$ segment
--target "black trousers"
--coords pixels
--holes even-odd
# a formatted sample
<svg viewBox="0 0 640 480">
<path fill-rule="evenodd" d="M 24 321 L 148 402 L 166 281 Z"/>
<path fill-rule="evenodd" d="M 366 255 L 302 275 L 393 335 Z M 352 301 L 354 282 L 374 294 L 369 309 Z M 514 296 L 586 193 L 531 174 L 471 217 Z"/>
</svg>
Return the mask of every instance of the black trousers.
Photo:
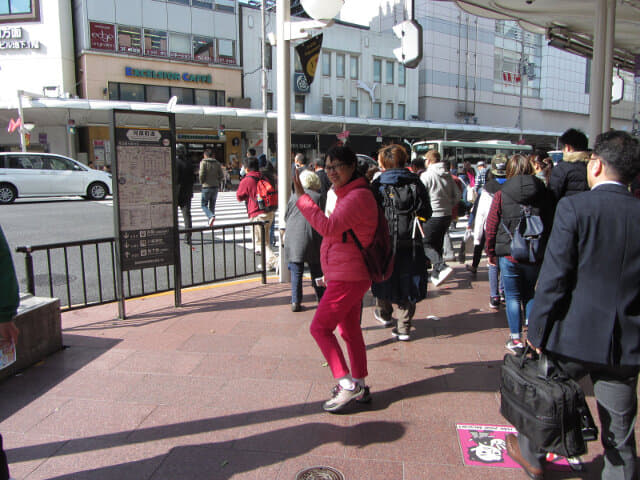
<svg viewBox="0 0 640 480">
<path fill-rule="evenodd" d="M 548 356 L 556 362 L 565 373 L 577 380 L 589 374 L 593 383 L 601 425 L 601 441 L 604 448 L 604 467 L 601 478 L 605 480 L 626 480 L 637 479 L 636 455 L 637 457 L 634 429 L 637 411 L 637 396 L 636 391 L 640 366 L 612 366 L 588 363 L 548 353 Z M 532 444 L 524 432 L 519 432 L 519 443 L 522 455 L 531 465 L 542 468 L 545 453 Z"/>
<path fill-rule="evenodd" d="M 446 216 L 442 217 L 431 217 L 423 226 L 424 233 L 423 244 L 425 254 L 433 267 L 434 271 L 438 272 L 444 268 L 443 249 L 444 238 L 451 223 L 451 216 Z"/>
<path fill-rule="evenodd" d="M 7 457 L 3 447 L 3 441 L 1 433 L 0 436 L 0 480 L 9 480 L 10 477 L 9 472 Z"/>
</svg>

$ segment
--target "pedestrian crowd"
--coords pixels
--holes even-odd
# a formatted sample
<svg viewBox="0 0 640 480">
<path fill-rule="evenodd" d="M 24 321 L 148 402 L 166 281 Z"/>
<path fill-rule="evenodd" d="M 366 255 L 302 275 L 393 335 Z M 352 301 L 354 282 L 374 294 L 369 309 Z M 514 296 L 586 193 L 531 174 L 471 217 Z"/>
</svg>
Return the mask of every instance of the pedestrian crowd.
<svg viewBox="0 0 640 480">
<path fill-rule="evenodd" d="M 464 262 L 466 244 L 472 240 L 472 259 L 466 269 L 474 280 L 484 254 L 490 286 L 489 307 L 496 312 L 504 309 L 509 336 L 504 347 L 514 355 L 545 354 L 557 370 L 576 380 L 589 375 L 594 385 L 605 453 L 602 479 L 631 479 L 638 478 L 634 430 L 637 411 L 637 384 L 640 365 L 640 149 L 638 141 L 625 132 L 612 130 L 599 135 L 590 151 L 587 137 L 577 129 L 569 129 L 559 138 L 564 156 L 555 166 L 545 152 L 496 154 L 485 162 L 453 164 L 434 149 L 412 159 L 403 145 L 386 145 L 377 152 L 375 159 L 359 156 L 345 145 L 334 146 L 313 162 L 302 154 L 292 155 L 292 188 L 280 234 L 291 279 L 291 311 L 303 311 L 303 272 L 307 266 L 318 305 L 309 329 L 337 382 L 323 408 L 336 413 L 352 402 L 368 403 L 374 398 L 366 379 L 368 375 L 367 351 L 361 326 L 364 296 L 370 288 L 376 303 L 372 316 L 399 341 L 411 341 L 416 304 L 426 298 L 428 281 L 438 287 L 452 275 L 454 269 L 446 263 L 451 254 L 449 231 L 459 218 L 467 215 L 465 236 L 459 251 Z M 277 267 L 271 239 L 262 237 L 271 231 L 278 199 L 276 173 L 272 163 L 251 149 L 244 162 L 236 197 L 245 203 L 250 221 L 254 223 L 255 254 L 265 255 L 268 268 Z M 525 430 L 517 436 L 507 435 L 505 449 L 531 479 L 543 479 L 546 453 Z M 18 333 L 12 321 L 16 307 L 15 277 L 0 229 L 0 262 L 4 262 L 0 311 L 0 335 L 15 341 Z M 217 194 L 225 181 L 225 170 L 210 150 L 206 150 L 199 169 L 203 210 L 213 227 Z M 190 202 L 193 195 L 194 171 L 186 160 L 184 146 L 177 145 L 178 203 L 187 229 L 191 228 Z M 383 238 L 392 255 L 377 259 Z M 382 273 L 374 269 L 385 262 L 392 268 Z M 344 340 L 345 353 L 334 331 Z"/>
</svg>

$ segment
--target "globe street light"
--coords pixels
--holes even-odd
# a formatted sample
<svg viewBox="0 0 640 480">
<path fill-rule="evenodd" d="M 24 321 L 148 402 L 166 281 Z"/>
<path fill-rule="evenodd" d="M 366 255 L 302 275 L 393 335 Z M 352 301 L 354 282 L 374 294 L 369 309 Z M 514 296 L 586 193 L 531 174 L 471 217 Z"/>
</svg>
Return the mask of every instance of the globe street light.
<svg viewBox="0 0 640 480">
<path fill-rule="evenodd" d="M 287 204 L 291 191 L 291 83 L 290 48 L 290 40 L 295 39 L 309 38 L 310 34 L 307 30 L 322 28 L 330 25 L 344 3 L 344 0 L 302 0 L 301 4 L 305 10 L 314 20 L 310 21 L 291 22 L 290 9 L 290 0 L 277 0 L 276 5 L 277 87 L 277 140 L 278 190 L 280 194 L 280 200 L 278 209 L 279 225 L 283 227 Z M 284 247 L 281 241 L 280 246 L 279 266 L 279 278 L 280 282 L 290 281 L 290 277 L 285 260 Z"/>
</svg>

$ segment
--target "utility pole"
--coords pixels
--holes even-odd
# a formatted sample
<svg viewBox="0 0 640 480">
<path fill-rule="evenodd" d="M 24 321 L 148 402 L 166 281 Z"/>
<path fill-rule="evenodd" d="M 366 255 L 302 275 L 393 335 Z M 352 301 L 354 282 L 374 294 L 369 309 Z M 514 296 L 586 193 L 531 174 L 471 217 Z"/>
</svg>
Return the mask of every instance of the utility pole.
<svg viewBox="0 0 640 480">
<path fill-rule="evenodd" d="M 268 140 L 268 131 L 267 108 L 267 80 L 266 57 L 266 49 L 268 44 L 266 34 L 266 23 L 265 19 L 266 11 L 266 0 L 262 0 L 261 11 L 261 19 L 262 41 L 263 42 L 262 49 L 262 57 L 261 85 L 262 99 L 263 121 L 262 129 L 263 151 L 269 161 Z"/>
<path fill-rule="evenodd" d="M 519 106 L 518 117 L 516 127 L 520 130 L 519 139 L 522 140 L 523 138 L 523 104 L 524 82 L 524 78 L 526 75 L 526 68 L 524 60 L 525 50 L 525 33 L 520 26 L 521 36 L 521 47 L 520 58 L 518 68 L 518 73 L 520 77 Z"/>
</svg>

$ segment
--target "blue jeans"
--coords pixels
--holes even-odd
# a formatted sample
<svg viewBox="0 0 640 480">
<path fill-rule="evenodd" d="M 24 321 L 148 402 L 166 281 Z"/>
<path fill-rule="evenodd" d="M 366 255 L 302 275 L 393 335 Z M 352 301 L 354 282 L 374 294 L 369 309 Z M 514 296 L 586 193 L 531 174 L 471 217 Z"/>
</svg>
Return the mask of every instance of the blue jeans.
<svg viewBox="0 0 640 480">
<path fill-rule="evenodd" d="M 202 209 L 206 215 L 208 219 L 215 218 L 215 208 L 218 192 L 218 187 L 203 187 L 201 193 L 201 203 Z"/>
<path fill-rule="evenodd" d="M 288 262 L 288 268 L 291 273 L 291 304 L 301 303 L 302 299 L 302 278 L 304 270 L 304 263 L 300 262 Z M 318 300 L 320 300 L 325 290 L 325 287 L 318 287 L 315 282 L 315 278 L 323 276 L 322 270 L 320 264 L 308 264 L 313 286 Z"/>
<path fill-rule="evenodd" d="M 513 263 L 505 257 L 499 257 L 499 265 L 505 292 L 506 308 L 507 317 L 510 333 L 514 335 L 519 335 L 521 329 L 522 307 L 524 307 L 525 318 L 528 319 L 533 303 L 535 288 L 540 266 L 536 265 L 521 263 Z"/>
<path fill-rule="evenodd" d="M 493 266 L 489 264 L 488 269 L 488 275 L 490 287 L 490 297 L 498 297 L 504 289 L 502 282 L 502 278 L 500 274 L 500 269 L 498 265 Z"/>
</svg>

